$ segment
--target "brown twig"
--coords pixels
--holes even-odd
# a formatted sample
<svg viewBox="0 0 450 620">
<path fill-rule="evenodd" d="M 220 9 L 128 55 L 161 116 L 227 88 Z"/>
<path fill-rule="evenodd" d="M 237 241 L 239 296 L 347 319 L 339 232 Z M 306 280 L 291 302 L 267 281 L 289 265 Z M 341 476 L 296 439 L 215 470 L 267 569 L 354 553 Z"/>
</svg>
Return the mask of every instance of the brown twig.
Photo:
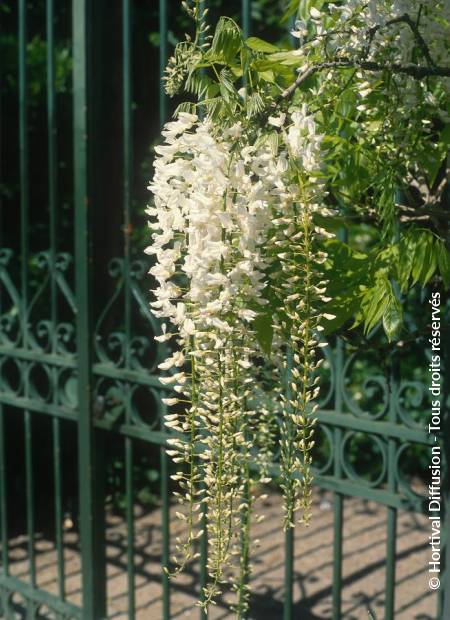
<svg viewBox="0 0 450 620">
<path fill-rule="evenodd" d="M 434 68 L 435 64 L 430 53 L 427 45 L 416 24 L 406 12 L 404 15 L 392 19 L 383 24 L 379 24 L 369 29 L 367 34 L 369 39 L 366 49 L 366 54 L 367 56 L 370 50 L 370 46 L 377 31 L 384 27 L 388 27 L 396 24 L 403 23 L 409 26 L 429 66 Z"/>
<path fill-rule="evenodd" d="M 344 58 L 334 61 L 329 61 L 310 66 L 298 76 L 296 80 L 286 89 L 280 94 L 280 99 L 285 99 L 291 96 L 300 85 L 304 81 L 312 75 L 325 69 L 332 69 L 353 68 L 376 72 L 387 70 L 393 73 L 404 74 L 417 79 L 422 79 L 426 77 L 450 77 L 450 67 L 442 67 L 434 65 L 433 67 L 426 67 L 414 64 L 407 64 L 403 65 L 396 63 L 384 65 L 376 62 L 370 61 L 353 60 Z"/>
</svg>

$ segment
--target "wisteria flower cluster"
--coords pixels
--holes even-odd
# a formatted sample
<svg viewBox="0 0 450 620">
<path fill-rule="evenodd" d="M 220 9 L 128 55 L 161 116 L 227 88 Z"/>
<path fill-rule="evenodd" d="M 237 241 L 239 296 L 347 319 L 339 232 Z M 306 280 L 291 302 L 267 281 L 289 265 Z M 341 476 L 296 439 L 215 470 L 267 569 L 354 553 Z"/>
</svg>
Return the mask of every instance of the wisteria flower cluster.
<svg viewBox="0 0 450 620">
<path fill-rule="evenodd" d="M 255 406 L 264 354 L 252 327 L 273 294 L 284 300 L 274 318 L 275 346 L 271 361 L 279 374 L 288 380 L 290 397 L 280 394 L 279 406 L 283 412 L 281 469 L 285 499 L 285 525 L 294 526 L 295 513 L 303 508 L 303 520 L 309 519 L 310 499 L 313 400 L 318 390 L 313 373 L 318 364 L 315 354 L 321 318 L 314 309 L 314 300 L 325 296 L 318 268 L 326 256 L 314 248 L 315 237 L 325 232 L 313 224 L 312 213 L 323 210 L 321 182 L 310 176 L 320 168 L 320 141 L 314 120 L 305 108 L 269 120 L 279 131 L 279 149 L 262 140 L 249 142 L 238 123 L 219 136 L 211 122 L 183 112 L 163 129 L 164 144 L 156 148 L 155 176 L 151 186 L 155 206 L 148 209 L 153 232 L 148 252 L 157 258 L 150 271 L 158 284 L 151 305 L 156 316 L 164 319 L 162 340 L 173 340 L 174 352 L 160 367 L 167 374 L 160 380 L 178 395 L 164 400 L 175 411 L 166 416 L 166 426 L 176 435 L 169 440 L 171 457 L 183 466 L 174 477 L 182 490 L 176 495 L 185 508 L 178 516 L 187 523 L 187 539 L 178 543 L 176 561 L 181 569 L 194 555 L 193 540 L 207 533 L 210 550 L 209 563 L 211 578 L 206 597 L 207 601 L 218 595 L 225 570 L 241 552 L 234 543 L 235 533 L 249 517 L 254 498 L 249 496 L 249 462 L 271 457 L 266 438 L 259 455 L 253 454 L 270 426 L 269 412 Z M 206 533 L 195 527 L 206 514 Z M 261 467 L 261 481 L 268 482 L 267 468 Z M 295 366 L 289 370 L 287 356 L 293 356 Z"/>
</svg>

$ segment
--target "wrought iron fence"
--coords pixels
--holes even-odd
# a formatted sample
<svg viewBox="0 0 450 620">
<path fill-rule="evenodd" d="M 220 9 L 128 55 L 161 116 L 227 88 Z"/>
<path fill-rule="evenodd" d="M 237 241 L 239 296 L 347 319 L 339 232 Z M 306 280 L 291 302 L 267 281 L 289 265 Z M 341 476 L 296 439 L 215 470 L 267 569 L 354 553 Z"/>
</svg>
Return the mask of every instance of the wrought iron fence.
<svg viewBox="0 0 450 620">
<path fill-rule="evenodd" d="M 165 349 L 152 340 L 159 327 L 148 308 L 146 275 L 149 265 L 133 249 L 135 187 L 133 90 L 138 80 L 160 80 L 167 56 L 169 35 L 169 3 L 165 0 L 153 4 L 159 23 L 159 76 L 153 73 L 155 65 L 142 63 L 136 76 L 133 54 L 133 10 L 141 3 L 123 0 L 116 21 L 120 72 L 112 78 L 120 85 L 120 137 L 114 156 L 118 161 L 119 181 L 110 179 L 101 164 L 105 157 L 105 108 L 113 104 L 104 95 L 108 6 L 104 1 L 73 0 L 69 28 L 72 85 L 64 94 L 73 119 L 72 125 L 58 114 L 56 15 L 54 0 L 33 4 L 18 0 L 17 13 L 11 2 L 10 24 L 17 23 L 17 82 L 12 85 L 17 101 L 19 172 L 15 194 L 2 193 L 3 221 L 9 219 L 4 210 L 20 201 L 20 218 L 5 225 L 0 253 L 0 496 L 1 551 L 0 600 L 2 617 L 13 618 L 16 609 L 23 607 L 27 618 L 35 618 L 47 608 L 58 619 L 98 620 L 107 617 L 105 538 L 105 472 L 109 459 L 107 445 L 113 436 L 119 442 L 124 473 L 127 550 L 128 618 L 135 619 L 135 485 L 133 473 L 137 444 L 145 441 L 148 451 L 159 452 L 162 544 L 159 562 L 167 566 L 170 552 L 169 503 L 169 463 L 164 449 L 167 435 L 160 423 L 165 410 L 156 369 Z M 360 351 L 347 352 L 340 340 L 326 349 L 328 390 L 318 414 L 325 457 L 315 472 L 316 485 L 333 493 L 333 543 L 332 618 L 341 618 L 343 513 L 345 498 L 356 497 L 377 502 L 387 508 L 386 530 L 385 619 L 394 619 L 395 600 L 396 526 L 399 510 L 424 511 L 425 501 L 410 488 L 401 475 L 400 459 L 410 445 L 430 445 L 430 439 L 419 413 L 427 390 L 423 378 L 405 378 L 395 364 L 364 377 L 358 369 Z M 37 480 L 35 464 L 42 440 L 51 446 L 49 482 L 58 588 L 52 594 L 39 584 L 36 558 Z M 82 601 L 77 606 L 68 599 L 64 534 L 65 484 L 72 477 L 78 490 Z M 24 522 L 28 575 L 16 576 L 11 570 L 11 540 L 17 533 L 18 506 L 11 505 L 11 463 L 24 447 Z M 45 118 L 37 118 L 31 102 L 30 34 L 26 26 L 30 10 L 41 13 L 45 61 Z M 374 444 L 371 454 L 378 455 L 380 465 L 376 477 L 364 478 L 349 458 L 351 443 L 363 436 Z M 293 619 L 294 540 L 291 530 L 285 534 L 284 616 L 285 620 Z M 74 247 L 68 240 L 61 246 L 62 200 L 57 187 L 62 174 L 73 178 L 73 202 L 66 217 L 73 225 Z M 122 256 L 107 255 L 107 242 L 102 235 L 105 219 L 121 211 Z M 169 619 L 172 584 L 161 570 L 162 618 Z M 40 194 L 30 170 L 37 162 L 47 170 L 46 192 Z M 30 144 L 30 127 L 40 122 L 46 129 L 46 146 Z M 61 136 L 73 146 L 73 160 L 68 162 L 68 173 L 60 167 Z M 240 7 L 244 32 L 251 31 L 251 0 L 242 0 Z M 203 543 L 199 565 L 199 591 L 206 578 L 206 547 Z M 163 90 L 159 89 L 159 122 L 167 118 L 168 106 Z M 62 456 L 68 433 L 75 445 L 72 462 Z M 108 197 L 104 183 L 120 184 L 120 193 Z M 38 220 L 45 229 L 37 241 L 31 236 Z M 144 110 L 144 115 L 153 116 L 158 105 Z M 366 362 L 363 374 L 370 373 L 370 363 Z M 8 170 L 1 180 L 6 187 Z M 43 238 L 49 243 L 36 248 Z M 3 128 L 10 120 L 2 117 Z M 8 145 L 2 145 L 3 159 Z"/>
</svg>

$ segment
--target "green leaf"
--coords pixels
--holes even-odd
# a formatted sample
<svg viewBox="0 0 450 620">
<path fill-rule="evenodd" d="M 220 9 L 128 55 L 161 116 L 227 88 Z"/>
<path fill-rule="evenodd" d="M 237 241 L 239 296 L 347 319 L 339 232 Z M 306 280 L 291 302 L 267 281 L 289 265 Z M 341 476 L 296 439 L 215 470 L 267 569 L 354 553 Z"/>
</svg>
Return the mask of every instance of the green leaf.
<svg viewBox="0 0 450 620">
<path fill-rule="evenodd" d="M 247 116 L 250 118 L 264 110 L 264 102 L 261 96 L 258 92 L 254 92 L 247 100 Z"/>
<path fill-rule="evenodd" d="M 428 144 L 430 148 L 423 152 L 421 156 L 421 162 L 424 167 L 427 174 L 429 186 L 433 186 L 439 172 L 439 171 L 447 156 L 438 145 L 434 145 Z"/>
<path fill-rule="evenodd" d="M 223 58 L 227 64 L 235 64 L 236 57 L 241 47 L 242 41 L 240 29 L 234 21 L 228 17 L 222 16 L 219 20 L 216 27 L 210 50 L 206 55 L 207 59 L 209 56 Z"/>
<path fill-rule="evenodd" d="M 397 246 L 398 248 L 398 252 L 396 256 L 396 270 L 395 275 L 400 287 L 402 293 L 406 293 L 408 289 L 412 268 L 414 256 L 414 242 L 410 235 L 404 234 L 401 238 Z"/>
<path fill-rule="evenodd" d="M 437 245 L 437 260 L 440 274 L 442 278 L 445 288 L 449 288 L 450 284 L 450 253 L 442 240 L 439 240 L 436 245 Z"/>
<path fill-rule="evenodd" d="M 228 69 L 225 68 L 220 71 L 220 82 L 219 84 L 220 88 L 220 92 L 222 96 L 226 102 L 230 102 L 234 98 L 236 98 L 237 94 L 233 85 L 232 80 L 232 75 Z"/>
<path fill-rule="evenodd" d="M 389 291 L 387 304 L 382 319 L 383 327 L 389 341 L 391 342 L 398 337 L 403 323 L 403 313 L 401 304 L 395 295 L 391 285 L 389 284 L 388 291 Z"/>
<path fill-rule="evenodd" d="M 425 234 L 416 235 L 416 240 L 414 249 L 412 269 L 411 272 L 413 285 L 419 282 L 425 259 L 427 252 L 427 238 Z"/>
<path fill-rule="evenodd" d="M 262 349 L 265 354 L 270 355 L 271 351 L 273 338 L 272 315 L 268 313 L 258 315 L 253 322 L 253 327 L 255 331 L 257 340 Z"/>
<path fill-rule="evenodd" d="M 280 51 L 276 46 L 269 43 L 257 37 L 249 37 L 245 42 L 248 47 L 254 51 L 258 52 L 267 53 L 272 53 Z"/>
<path fill-rule="evenodd" d="M 424 167 L 428 177 L 429 185 L 432 186 L 435 182 L 438 174 L 448 155 L 448 151 L 450 147 L 450 124 L 447 124 L 440 132 L 438 141 L 434 144 L 427 142 L 426 147 L 421 153 L 421 162 Z"/>
<path fill-rule="evenodd" d="M 271 83 L 275 83 L 275 75 L 273 71 L 271 70 L 266 70 L 259 73 L 259 78 L 267 82 Z"/>
<path fill-rule="evenodd" d="M 389 284 L 385 276 L 377 279 L 376 284 L 366 292 L 363 299 L 362 308 L 364 316 L 364 329 L 365 333 L 370 332 L 382 318 L 388 306 L 387 288 Z"/>
<path fill-rule="evenodd" d="M 285 23 L 293 16 L 297 14 L 299 7 L 299 0 L 290 0 L 288 7 L 285 12 L 282 18 L 281 23 Z"/>
<path fill-rule="evenodd" d="M 374 261 L 366 254 L 354 250 L 348 245 L 337 240 L 331 240 L 325 243 L 325 247 L 328 257 L 325 267 L 328 282 L 326 296 L 332 299 L 324 304 L 320 311 L 336 316 L 332 320 L 324 322 L 324 335 L 327 336 L 335 331 L 356 315 L 361 305 L 361 287 L 367 288 L 373 282 Z"/>
<path fill-rule="evenodd" d="M 427 240 L 425 254 L 422 266 L 419 277 L 419 281 L 422 286 L 425 286 L 435 272 L 437 268 L 437 250 L 435 242 L 436 241 L 435 237 Z"/>
</svg>

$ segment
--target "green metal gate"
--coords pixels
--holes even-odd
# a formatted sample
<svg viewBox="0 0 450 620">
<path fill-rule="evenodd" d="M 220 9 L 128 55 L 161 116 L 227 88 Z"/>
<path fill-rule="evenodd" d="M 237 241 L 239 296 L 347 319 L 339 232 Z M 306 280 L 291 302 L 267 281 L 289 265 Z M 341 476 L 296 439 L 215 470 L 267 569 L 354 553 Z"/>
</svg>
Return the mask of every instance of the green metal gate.
<svg viewBox="0 0 450 620">
<path fill-rule="evenodd" d="M 164 450 L 166 435 L 160 422 L 164 411 L 156 368 L 165 351 L 151 339 L 159 328 L 148 309 L 146 273 L 149 268 L 139 253 L 136 258 L 132 245 L 135 169 L 133 161 L 133 88 L 138 80 L 160 80 L 166 61 L 169 35 L 169 11 L 178 10 L 178 3 L 152 2 L 159 19 L 159 76 L 149 64 L 146 73 L 133 75 L 133 11 L 144 3 L 130 0 L 113 3 L 120 14 L 115 22 L 120 49 L 120 89 L 121 137 L 116 147 L 122 189 L 109 208 L 105 183 L 109 175 L 98 170 L 108 148 L 105 106 L 116 105 L 103 93 L 110 7 L 106 0 L 73 0 L 69 18 L 72 44 L 71 75 L 72 126 L 58 127 L 55 28 L 56 2 L 9 2 L 10 20 L 17 20 L 17 76 L 19 177 L 17 185 L 20 207 L 19 230 L 14 233 L 14 224 L 1 239 L 0 262 L 0 505 L 1 544 L 0 601 L 2 617 L 15 618 L 18 594 L 27 619 L 37 618 L 45 606 L 58 619 L 98 620 L 107 617 L 105 541 L 105 474 L 108 441 L 120 439 L 124 472 L 127 534 L 128 618 L 135 619 L 134 493 L 133 465 L 137 442 L 144 441 L 152 453 L 159 452 L 162 538 L 161 567 L 169 562 L 169 462 Z M 421 379 L 404 378 L 395 362 L 362 382 L 363 403 L 348 388 L 360 351 L 347 352 L 340 340 L 326 350 L 329 373 L 328 390 L 318 415 L 328 449 L 326 462 L 315 473 L 316 485 L 333 493 L 333 620 L 341 617 L 343 510 L 346 497 L 360 497 L 387 506 L 386 589 L 384 618 L 394 619 L 395 595 L 396 525 L 400 510 L 424 511 L 426 504 L 404 484 L 398 463 L 407 446 L 431 444 L 422 420 L 408 414 L 405 401 L 418 411 L 427 388 Z M 34 466 L 41 445 L 43 420 L 51 449 L 51 482 L 58 593 L 50 593 L 37 584 L 36 552 L 36 474 Z M 63 536 L 65 468 L 61 453 L 62 429 L 72 434 L 76 459 L 82 570 L 82 605 L 68 602 Z M 23 488 L 28 574 L 19 578 L 10 574 L 10 545 L 15 506 L 9 506 L 10 480 L 8 460 L 14 457 L 15 445 L 23 446 L 25 483 Z M 44 34 L 46 119 L 36 119 L 30 103 L 30 40 L 27 24 L 29 10 L 40 11 Z M 381 471 L 374 481 L 359 476 L 345 453 L 356 435 L 363 434 L 375 443 Z M 61 247 L 58 178 L 62 173 L 73 177 L 73 247 Z M 284 620 L 293 619 L 294 540 L 291 530 L 285 537 Z M 111 217 L 121 211 L 122 256 L 109 255 L 98 216 Z M 45 158 L 48 209 L 36 201 L 36 185 L 30 181 L 30 169 L 39 157 Z M 37 209 L 49 245 L 38 248 L 30 234 L 30 213 Z M 59 134 L 72 143 L 73 157 L 69 171 L 61 171 L 58 158 Z M 29 140 L 30 124 L 45 123 L 47 135 L 45 148 L 34 145 L 31 158 Z M 163 620 L 170 619 L 171 583 L 161 570 Z M 161 88 L 158 105 L 144 112 L 150 116 L 159 108 L 157 125 L 167 117 L 167 102 Z M 250 32 L 251 0 L 241 0 L 243 30 Z M 201 548 L 199 579 L 205 581 L 206 548 Z M 4 192 L 2 210 L 16 203 Z M 445 612 L 438 611 L 439 618 L 450 618 L 449 600 Z M 2 117 L 2 128 L 10 121 Z M 3 160 L 8 147 L 2 146 Z"/>
</svg>

